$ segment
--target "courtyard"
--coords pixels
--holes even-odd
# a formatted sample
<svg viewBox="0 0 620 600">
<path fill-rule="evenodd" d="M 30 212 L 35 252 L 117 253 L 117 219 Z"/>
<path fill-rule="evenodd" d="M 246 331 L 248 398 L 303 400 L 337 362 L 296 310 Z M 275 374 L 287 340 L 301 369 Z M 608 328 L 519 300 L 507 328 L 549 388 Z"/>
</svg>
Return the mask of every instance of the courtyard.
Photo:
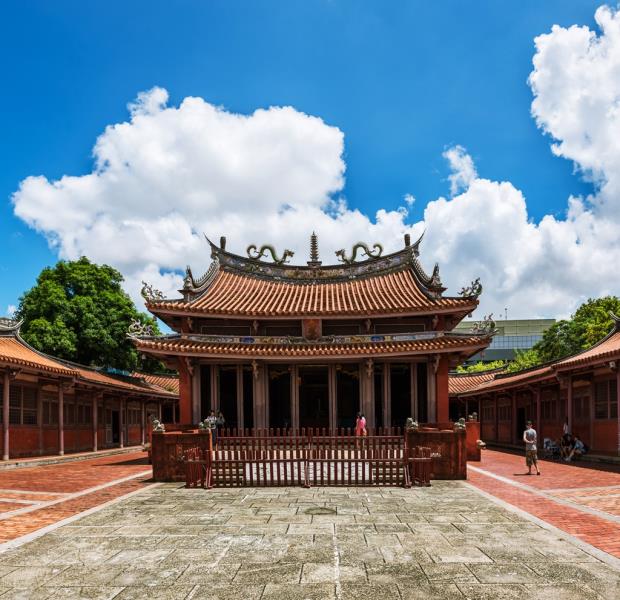
<svg viewBox="0 0 620 600">
<path fill-rule="evenodd" d="M 618 541 L 620 474 L 614 469 L 542 462 L 543 477 L 523 477 L 523 457 L 488 450 L 479 464 L 470 470 L 468 482 L 434 481 L 431 488 L 293 488 L 188 490 L 178 483 L 152 484 L 146 476 L 142 452 L 63 464 L 0 471 L 0 503 L 6 506 L 0 517 L 5 542 L 0 548 L 0 598 L 234 598 L 238 599 L 357 598 L 616 598 L 620 574 L 620 561 L 612 546 L 602 551 L 596 532 Z M 8 503 L 15 497 L 23 501 L 18 508 Z"/>
</svg>

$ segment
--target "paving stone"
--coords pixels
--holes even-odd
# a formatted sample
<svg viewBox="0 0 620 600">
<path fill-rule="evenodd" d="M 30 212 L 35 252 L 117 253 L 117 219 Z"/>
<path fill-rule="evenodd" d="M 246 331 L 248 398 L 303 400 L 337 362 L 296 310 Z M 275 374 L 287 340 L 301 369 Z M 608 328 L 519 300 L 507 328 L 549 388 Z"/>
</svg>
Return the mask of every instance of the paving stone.
<svg viewBox="0 0 620 600">
<path fill-rule="evenodd" d="M 261 600 L 334 600 L 336 597 L 335 584 L 327 583 L 321 583 L 319 584 L 303 584 L 295 586 L 278 584 L 266 584 Z"/>
<path fill-rule="evenodd" d="M 177 585 L 175 586 L 158 588 L 156 594 L 157 600 L 186 600 L 194 588 L 193 586 Z M 147 587 L 133 586 L 124 588 L 118 595 L 113 598 L 116 600 L 143 600 L 155 595 L 153 588 Z"/>
<path fill-rule="evenodd" d="M 264 585 L 245 585 L 241 586 L 229 585 L 224 587 L 216 585 L 201 585 L 195 587 L 189 595 L 187 599 L 196 600 L 259 600 L 263 594 Z"/>
<path fill-rule="evenodd" d="M 466 599 L 485 600 L 514 600 L 526 598 L 525 592 L 525 588 L 519 585 L 511 584 L 473 584 L 459 583 L 458 587 Z"/>
<path fill-rule="evenodd" d="M 469 568 L 478 580 L 482 583 L 496 583 L 507 584 L 532 583 L 542 579 L 537 573 L 525 565 L 516 563 L 509 563 L 505 564 L 499 563 L 494 564 L 470 564 Z"/>
<path fill-rule="evenodd" d="M 422 600 L 435 599 L 448 600 L 463 599 L 463 595 L 459 589 L 455 584 L 417 584 L 413 586 L 402 585 L 398 585 L 402 600 Z"/>
</svg>

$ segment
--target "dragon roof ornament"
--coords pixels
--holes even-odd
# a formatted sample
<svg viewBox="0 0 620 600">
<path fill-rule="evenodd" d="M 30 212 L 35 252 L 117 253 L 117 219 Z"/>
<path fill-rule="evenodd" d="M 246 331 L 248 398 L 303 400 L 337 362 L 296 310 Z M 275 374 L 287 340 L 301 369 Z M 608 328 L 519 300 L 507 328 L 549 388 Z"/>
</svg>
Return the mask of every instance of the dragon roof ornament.
<svg viewBox="0 0 620 600">
<path fill-rule="evenodd" d="M 492 335 L 496 332 L 495 322 L 493 318 L 493 313 L 484 316 L 482 320 L 474 323 L 470 331 L 474 334 L 479 335 Z"/>
<path fill-rule="evenodd" d="M 335 252 L 336 255 L 339 261 L 347 264 L 351 264 L 355 263 L 357 259 L 358 251 L 362 250 L 362 256 L 366 256 L 368 260 L 379 258 L 382 254 L 383 250 L 383 246 L 377 242 L 373 246 L 374 251 L 370 250 L 369 246 L 362 242 L 358 242 L 353 246 L 351 254 L 348 258 L 343 248 Z"/>
<path fill-rule="evenodd" d="M 0 335 L 6 334 L 13 335 L 18 334 L 20 328 L 23 323 L 23 320 L 18 320 L 6 317 L 0 317 Z"/>
<path fill-rule="evenodd" d="M 131 338 L 135 338 L 147 336 L 151 336 L 155 335 L 155 333 L 152 325 L 143 323 L 137 319 L 132 319 L 132 321 L 128 328 L 127 333 L 127 337 Z"/>
<path fill-rule="evenodd" d="M 466 298 L 469 297 L 478 297 L 482 292 L 483 288 L 479 277 L 472 281 L 470 285 L 464 287 L 460 290 L 459 295 Z"/>
<path fill-rule="evenodd" d="M 159 290 L 155 288 L 151 285 L 144 281 L 141 282 L 143 286 L 141 290 L 141 296 L 148 302 L 164 300 L 165 298 L 163 293 Z"/>
<path fill-rule="evenodd" d="M 294 256 L 294 252 L 288 249 L 285 249 L 281 257 L 278 256 L 274 247 L 274 246 L 266 244 L 259 248 L 254 244 L 252 244 L 247 247 L 246 251 L 247 255 L 251 260 L 260 261 L 260 259 L 268 254 L 270 254 L 274 264 L 283 265 L 289 262 L 290 258 Z"/>
</svg>

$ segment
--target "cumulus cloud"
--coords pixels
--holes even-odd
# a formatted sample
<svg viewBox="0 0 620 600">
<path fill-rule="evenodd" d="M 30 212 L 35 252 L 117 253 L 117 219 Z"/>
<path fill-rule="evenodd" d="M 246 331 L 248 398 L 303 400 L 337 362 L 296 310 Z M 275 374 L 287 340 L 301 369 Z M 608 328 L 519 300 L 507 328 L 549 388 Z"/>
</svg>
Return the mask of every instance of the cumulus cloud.
<svg viewBox="0 0 620 600">
<path fill-rule="evenodd" d="M 235 114 L 198 98 L 188 97 L 177 107 L 168 105 L 168 91 L 157 87 L 142 93 L 129 105 L 130 121 L 109 126 L 94 144 L 94 172 L 81 176 L 67 175 L 54 182 L 42 176 L 25 178 L 13 198 L 15 213 L 35 229 L 45 234 L 62 258 L 74 259 L 84 254 L 97 261 L 112 264 L 124 272 L 130 292 L 137 299 L 141 279 L 147 279 L 168 294 L 175 295 L 182 282 L 179 272 L 189 262 L 197 272 L 208 267 L 209 255 L 203 232 L 215 240 L 227 234 L 231 250 L 242 253 L 248 244 L 267 242 L 296 251 L 295 262 L 307 261 L 309 235 L 314 228 L 320 235 L 321 252 L 326 263 L 334 261 L 333 251 L 361 240 L 381 240 L 393 249 L 412 228 L 405 224 L 406 210 L 379 210 L 372 220 L 360 212 L 349 208 L 340 194 L 344 184 L 344 135 L 339 129 L 290 107 L 261 108 L 250 115 Z"/>
<path fill-rule="evenodd" d="M 535 39 L 536 50 L 529 82 L 533 93 L 532 114 L 543 133 L 551 137 L 553 153 L 573 162 L 577 173 L 593 182 L 596 192 L 591 198 L 569 198 L 563 219 L 548 215 L 536 224 L 529 216 L 525 197 L 510 181 L 493 181 L 479 175 L 471 155 L 460 144 L 446 149 L 444 155 L 450 167 L 450 195 L 427 203 L 422 222 L 408 223 L 408 209 L 415 202 L 411 193 L 402 197 L 406 205 L 394 211 L 380 209 L 372 218 L 349 206 L 342 194 L 345 170 L 343 132 L 317 118 L 288 107 L 260 109 L 249 115 L 236 114 L 198 98 L 188 97 L 178 106 L 169 106 L 167 91 L 157 87 L 140 95 L 129 107 L 129 121 L 109 126 L 95 143 L 93 172 L 80 176 L 65 176 L 55 182 L 42 177 L 28 177 L 13 196 L 16 214 L 46 236 L 62 257 L 73 259 L 82 254 L 117 267 L 125 274 L 130 292 L 137 299 L 140 280 L 146 279 L 172 297 L 181 284 L 180 272 L 188 262 L 197 273 L 209 265 L 208 251 L 202 233 L 216 240 L 227 234 L 231 250 L 242 253 L 247 244 L 270 242 L 295 251 L 295 263 L 307 261 L 309 232 L 319 232 L 322 260 L 333 263 L 333 252 L 360 240 L 384 242 L 387 252 L 401 246 L 404 232 L 416 236 L 427 231 L 421 257 L 429 270 L 437 260 L 450 293 L 480 275 L 485 286 L 480 311 L 500 313 L 506 306 L 514 317 L 567 315 L 586 297 L 620 292 L 616 272 L 620 257 L 620 144 L 620 15 L 606 6 L 595 12 L 599 33 L 584 27 L 555 27 Z"/>
</svg>

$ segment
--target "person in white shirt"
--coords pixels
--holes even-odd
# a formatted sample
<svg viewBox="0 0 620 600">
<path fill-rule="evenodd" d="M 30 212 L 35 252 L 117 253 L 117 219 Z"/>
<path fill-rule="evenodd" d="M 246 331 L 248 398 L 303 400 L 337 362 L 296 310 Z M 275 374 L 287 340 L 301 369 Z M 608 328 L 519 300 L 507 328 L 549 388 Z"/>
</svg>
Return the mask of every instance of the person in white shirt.
<svg viewBox="0 0 620 600">
<path fill-rule="evenodd" d="M 570 434 L 570 430 L 568 420 L 568 418 L 567 417 L 563 425 L 563 436 Z"/>
<path fill-rule="evenodd" d="M 537 434 L 533 427 L 532 421 L 527 421 L 527 428 L 524 432 L 523 436 L 523 440 L 526 445 L 526 463 L 528 467 L 528 475 L 531 475 L 532 464 L 533 466 L 534 464 L 537 476 L 541 474 L 537 462 Z"/>
</svg>

